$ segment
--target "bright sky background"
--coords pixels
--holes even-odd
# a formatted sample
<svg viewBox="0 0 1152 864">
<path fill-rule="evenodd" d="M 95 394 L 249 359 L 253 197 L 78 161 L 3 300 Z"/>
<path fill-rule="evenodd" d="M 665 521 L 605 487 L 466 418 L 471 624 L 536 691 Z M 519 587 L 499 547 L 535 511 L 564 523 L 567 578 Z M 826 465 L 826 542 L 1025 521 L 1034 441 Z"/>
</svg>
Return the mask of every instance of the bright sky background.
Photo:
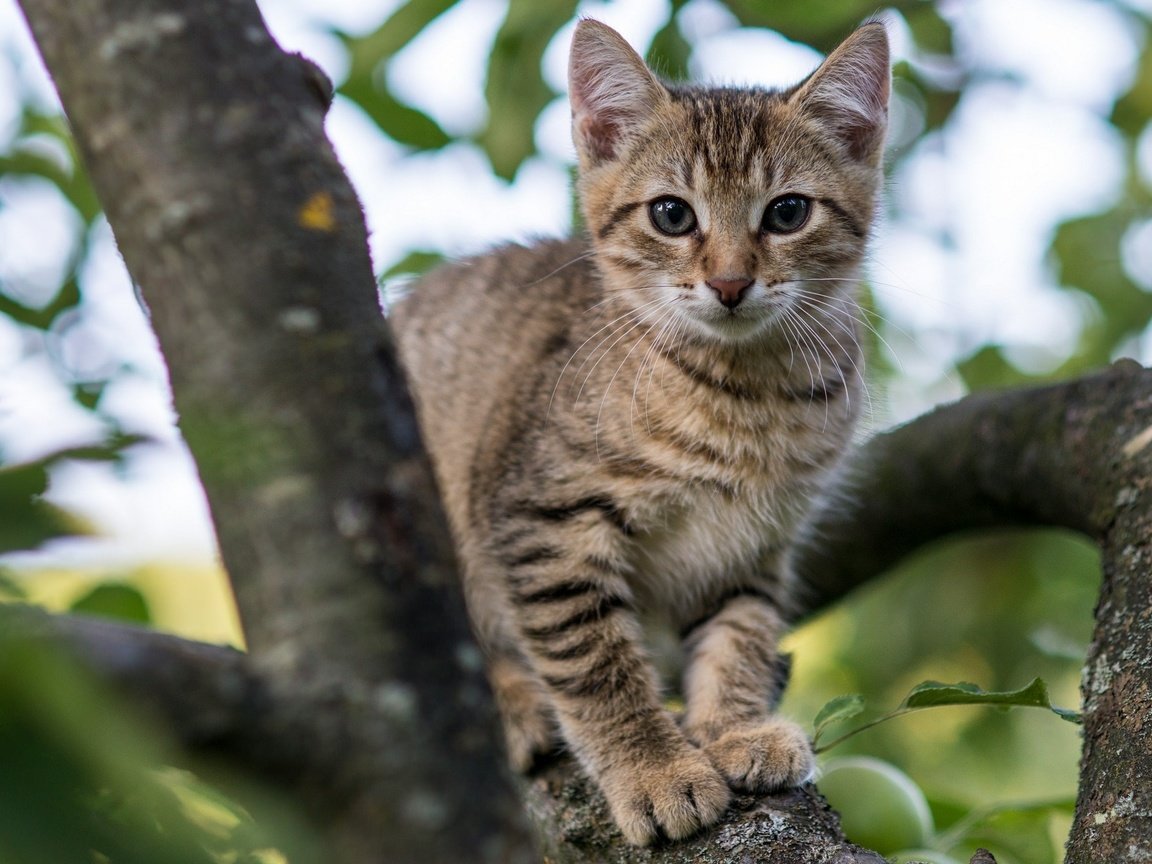
<svg viewBox="0 0 1152 864">
<path fill-rule="evenodd" d="M 1100 115 L 1130 82 L 1141 45 L 1139 31 L 1115 8 L 1090 0 L 956 0 L 943 6 L 955 24 L 959 50 L 992 74 L 968 90 L 947 133 L 926 138 L 891 183 L 889 197 L 902 206 L 903 219 L 883 226 L 869 266 L 884 316 L 900 328 L 890 347 L 902 373 L 873 422 L 880 428 L 961 393 L 945 371 L 955 359 L 990 341 L 1008 345 L 1010 358 L 1027 370 L 1051 369 L 1069 354 L 1090 306 L 1056 287 L 1044 256 L 1054 226 L 1064 218 L 1107 208 L 1120 194 L 1122 144 Z M 0 323 L 0 459 L 13 463 L 94 438 L 100 424 L 75 407 L 54 373 L 59 368 L 98 374 L 128 367 L 109 389 L 103 403 L 128 429 L 155 437 L 116 478 L 99 466 L 65 465 L 53 479 L 52 498 L 85 514 L 107 533 L 103 539 L 64 544 L 24 560 L 30 563 L 129 562 L 142 559 L 209 558 L 214 544 L 192 465 L 174 433 L 164 368 L 105 225 L 84 268 L 82 311 L 43 341 Z M 536 128 L 541 155 L 524 166 L 512 185 L 493 179 L 480 152 L 467 144 L 413 157 L 382 137 L 356 107 L 337 99 L 327 127 L 365 205 L 378 270 L 416 247 L 465 254 L 502 240 L 562 233 L 568 229 L 568 166 L 572 160 L 565 100 L 557 98 Z M 389 71 L 398 92 L 455 133 L 474 131 L 484 122 L 483 67 L 505 5 L 503 0 L 464 0 L 394 59 Z M 27 304 L 47 300 L 78 237 L 77 219 L 49 183 L 0 180 L 0 280 Z M 730 30 L 735 21 L 712 0 L 693 0 L 684 13 L 694 76 L 726 83 L 791 84 L 820 60 L 815 52 L 771 33 Z M 282 47 L 312 56 L 339 82 L 347 63 L 339 43 L 324 30 L 330 24 L 358 33 L 376 25 L 395 0 L 266 0 L 261 6 Z M 31 93 L 47 107 L 55 101 L 13 0 L 0 0 L 0 143 L 10 140 L 18 120 L 18 93 Z M 605 20 L 636 45 L 645 46 L 667 14 L 666 0 L 584 3 L 580 13 Z M 1125 264 L 1138 283 L 1152 291 L 1152 219 L 1125 240 Z M 562 92 L 570 27 L 558 33 L 545 58 L 548 81 Z M 894 105 L 893 147 L 905 147 L 909 113 Z M 1141 141 L 1142 171 L 1152 183 L 1152 129 Z M 1125 352 L 1152 363 L 1152 339 L 1146 335 Z M 908 56 L 908 37 L 897 19 L 892 28 L 897 56 Z M 1131 0 L 1130 6 L 1152 15 L 1152 0 Z"/>
</svg>

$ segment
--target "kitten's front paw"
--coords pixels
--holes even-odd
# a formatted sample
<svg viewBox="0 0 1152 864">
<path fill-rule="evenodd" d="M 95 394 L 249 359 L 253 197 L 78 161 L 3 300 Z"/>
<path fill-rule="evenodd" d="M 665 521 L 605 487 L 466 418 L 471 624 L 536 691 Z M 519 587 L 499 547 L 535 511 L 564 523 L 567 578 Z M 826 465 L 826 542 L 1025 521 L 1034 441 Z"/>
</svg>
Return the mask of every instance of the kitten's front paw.
<svg viewBox="0 0 1152 864">
<path fill-rule="evenodd" d="M 640 846 L 647 845 L 661 834 L 672 839 L 682 838 L 718 821 L 728 805 L 731 793 L 728 785 L 704 755 L 695 748 L 687 748 L 674 758 L 657 765 L 629 766 L 600 779 L 615 821 L 629 843 Z"/>
<path fill-rule="evenodd" d="M 808 737 L 798 725 L 784 719 L 772 719 L 758 726 L 729 731 L 704 747 L 704 751 L 713 764 L 735 789 L 757 793 L 801 785 L 812 778 L 816 766 Z"/>
</svg>

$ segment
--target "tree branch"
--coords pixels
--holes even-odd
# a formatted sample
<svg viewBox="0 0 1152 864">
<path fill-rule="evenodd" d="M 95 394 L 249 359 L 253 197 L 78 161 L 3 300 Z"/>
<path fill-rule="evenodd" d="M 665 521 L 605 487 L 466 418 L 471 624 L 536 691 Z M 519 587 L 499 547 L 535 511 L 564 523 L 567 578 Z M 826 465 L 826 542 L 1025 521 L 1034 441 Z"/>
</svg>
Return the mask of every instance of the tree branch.
<svg viewBox="0 0 1152 864">
<path fill-rule="evenodd" d="M 1068 850 L 1067 864 L 1125 860 L 1128 849 L 1145 849 L 1152 834 L 1152 666 L 1152 470 L 1152 371 L 1124 360 L 1099 373 L 1052 386 L 970 396 L 869 441 L 851 466 L 853 494 L 824 508 L 797 568 L 810 587 L 808 609 L 813 611 L 828 605 L 931 540 L 973 528 L 1018 525 L 1064 527 L 1084 533 L 1100 546 L 1104 578 L 1082 687 L 1085 727 L 1079 798 Z"/>
</svg>

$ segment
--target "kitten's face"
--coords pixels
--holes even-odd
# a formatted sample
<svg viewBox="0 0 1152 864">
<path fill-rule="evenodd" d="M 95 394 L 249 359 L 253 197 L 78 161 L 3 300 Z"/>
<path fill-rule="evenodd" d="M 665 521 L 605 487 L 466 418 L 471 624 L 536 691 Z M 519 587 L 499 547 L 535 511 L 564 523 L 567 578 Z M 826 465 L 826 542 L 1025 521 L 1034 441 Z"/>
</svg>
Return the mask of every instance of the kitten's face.
<svg viewBox="0 0 1152 864">
<path fill-rule="evenodd" d="M 801 87 L 782 93 L 753 90 L 686 88 L 669 90 L 655 80 L 635 56 L 612 57 L 621 47 L 596 24 L 591 47 L 578 59 L 580 32 L 573 50 L 574 131 L 581 158 L 580 192 L 586 221 L 610 288 L 626 293 L 629 303 L 648 320 L 708 339 L 737 343 L 777 331 L 804 341 L 803 308 L 838 302 L 849 294 L 871 225 L 880 178 L 879 159 L 887 94 L 887 53 L 882 28 L 873 25 L 880 39 L 865 40 L 863 61 L 849 41 Z M 862 95 L 843 89 L 849 66 L 859 83 L 861 66 L 872 69 L 874 81 L 856 85 L 873 88 Z M 577 65 L 599 63 L 597 77 Z"/>
</svg>

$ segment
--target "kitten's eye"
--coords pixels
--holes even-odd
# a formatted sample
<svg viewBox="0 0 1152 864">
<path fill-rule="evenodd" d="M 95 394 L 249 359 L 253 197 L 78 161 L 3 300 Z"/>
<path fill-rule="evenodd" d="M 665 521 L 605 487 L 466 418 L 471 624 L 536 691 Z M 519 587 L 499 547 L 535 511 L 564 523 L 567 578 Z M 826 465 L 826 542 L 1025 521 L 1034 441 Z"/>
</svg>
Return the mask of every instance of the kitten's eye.
<svg viewBox="0 0 1152 864">
<path fill-rule="evenodd" d="M 806 223 L 810 210 L 810 200 L 800 195 L 784 195 L 770 202 L 762 218 L 761 229 L 766 232 L 779 233 L 790 233 L 796 231 Z"/>
<path fill-rule="evenodd" d="M 677 236 L 687 234 L 695 228 L 697 223 L 696 217 L 691 207 L 681 199 L 669 196 L 657 199 L 649 205 L 650 218 L 654 226 L 663 233 L 672 236 Z"/>
</svg>

